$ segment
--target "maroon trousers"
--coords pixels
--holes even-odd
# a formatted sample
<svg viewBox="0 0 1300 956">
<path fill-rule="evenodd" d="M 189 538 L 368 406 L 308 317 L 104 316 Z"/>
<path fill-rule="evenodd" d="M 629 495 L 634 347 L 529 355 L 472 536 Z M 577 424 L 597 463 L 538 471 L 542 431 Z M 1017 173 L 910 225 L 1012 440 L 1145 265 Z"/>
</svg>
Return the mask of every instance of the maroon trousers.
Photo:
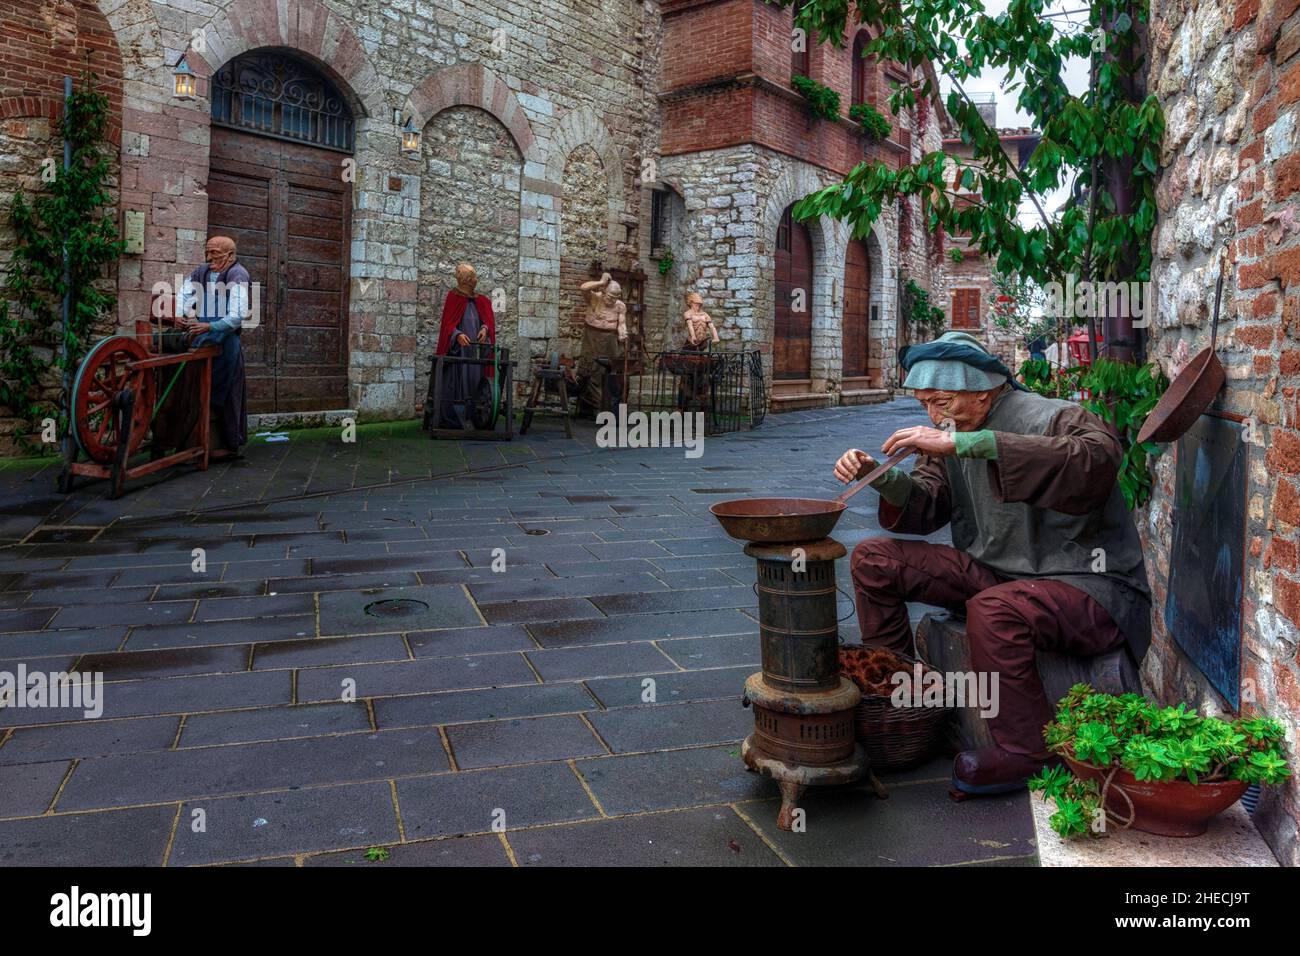
<svg viewBox="0 0 1300 956">
<path fill-rule="evenodd" d="M 911 655 L 912 635 L 906 602 L 917 601 L 964 614 L 974 671 L 997 676 L 998 715 L 989 718 L 991 735 L 1000 748 L 1012 753 L 1037 756 L 1045 752 L 1041 730 L 1054 714 L 1046 697 L 1034 657 L 1038 648 L 1087 656 L 1102 653 L 1123 645 L 1125 638 L 1107 611 L 1088 594 L 1060 581 L 1008 578 L 973 560 L 965 553 L 949 546 L 889 537 L 877 537 L 861 542 L 850 559 L 862 642 Z"/>
</svg>

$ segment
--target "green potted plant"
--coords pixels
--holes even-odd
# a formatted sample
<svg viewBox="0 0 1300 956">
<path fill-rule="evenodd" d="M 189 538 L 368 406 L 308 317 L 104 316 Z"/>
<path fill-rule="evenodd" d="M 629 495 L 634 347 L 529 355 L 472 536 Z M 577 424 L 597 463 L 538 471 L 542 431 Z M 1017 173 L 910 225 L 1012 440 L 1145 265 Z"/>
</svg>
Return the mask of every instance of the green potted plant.
<svg viewBox="0 0 1300 956">
<path fill-rule="evenodd" d="M 1210 819 L 1236 802 L 1251 783 L 1275 784 L 1289 777 L 1282 724 L 1273 718 L 1251 717 L 1230 720 L 1200 716 L 1183 702 L 1167 708 L 1136 694 L 1112 695 L 1097 693 L 1090 685 L 1077 684 L 1059 701 L 1055 718 L 1043 730 L 1048 749 L 1061 756 L 1070 768 L 1048 767 L 1030 781 L 1030 789 L 1056 801 L 1050 824 L 1064 838 L 1096 833 L 1103 818 L 1118 825 L 1164 836 L 1187 837 L 1204 833 Z"/>
</svg>

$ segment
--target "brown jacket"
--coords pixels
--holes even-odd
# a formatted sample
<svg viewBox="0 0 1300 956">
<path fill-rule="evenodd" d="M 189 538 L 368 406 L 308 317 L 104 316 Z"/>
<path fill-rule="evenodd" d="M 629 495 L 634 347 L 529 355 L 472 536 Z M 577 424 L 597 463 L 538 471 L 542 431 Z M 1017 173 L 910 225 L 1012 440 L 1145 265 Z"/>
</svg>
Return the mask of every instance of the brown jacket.
<svg viewBox="0 0 1300 956">
<path fill-rule="evenodd" d="M 1139 663 L 1152 638 L 1150 592 L 1138 533 L 1116 479 L 1123 452 L 1119 439 L 1104 422 L 1077 404 L 1007 388 L 995 399 L 984 428 L 995 431 L 997 460 L 920 457 L 911 473 L 912 486 L 904 508 L 896 508 L 881 498 L 879 512 L 882 527 L 891 532 L 924 535 L 951 523 L 953 545 L 1003 576 L 1015 579 L 1037 577 L 1062 581 L 1090 595 L 1106 609 L 1124 633 Z"/>
</svg>

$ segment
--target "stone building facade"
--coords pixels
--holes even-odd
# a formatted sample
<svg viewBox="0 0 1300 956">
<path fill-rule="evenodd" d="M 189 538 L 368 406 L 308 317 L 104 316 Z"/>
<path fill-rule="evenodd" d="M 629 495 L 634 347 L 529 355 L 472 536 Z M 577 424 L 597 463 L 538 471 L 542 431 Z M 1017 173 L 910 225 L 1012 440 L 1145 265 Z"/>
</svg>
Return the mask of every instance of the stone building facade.
<svg viewBox="0 0 1300 956">
<path fill-rule="evenodd" d="M 878 400 L 894 385 L 899 271 L 906 270 L 928 285 L 931 269 L 918 216 L 910 223 L 912 255 L 900 251 L 898 210 L 887 209 L 853 250 L 847 226 L 824 218 L 806 224 L 811 250 L 808 289 L 792 284 L 806 295 L 809 321 L 795 332 L 810 339 L 797 345 L 792 369 L 783 370 L 781 244 L 788 207 L 806 194 L 836 182 L 864 158 L 900 165 L 938 146 L 941 135 L 936 121 L 921 128 L 914 113 L 890 116 L 886 67 L 871 62 L 855 72 L 855 39 L 866 36 L 867 27 L 851 23 L 843 45 L 837 48 L 808 37 L 806 58 L 792 54 L 793 12 L 752 0 L 664 0 L 661 177 L 681 246 L 673 255 L 674 267 L 666 341 L 678 336 L 681 295 L 698 289 L 725 339 L 761 349 L 772 386 L 773 410 Z M 798 72 L 840 94 L 840 115 L 835 121 L 813 117 L 791 82 Z M 870 143 L 847 113 L 855 101 L 878 108 L 893 123 L 889 140 Z"/>
<path fill-rule="evenodd" d="M 1300 749 L 1300 563 L 1300 406 L 1300 154 L 1295 145 L 1300 109 L 1300 21 L 1297 0 L 1160 0 L 1152 4 L 1152 58 L 1148 85 L 1162 100 L 1167 120 L 1158 203 L 1154 276 L 1158 310 L 1150 332 L 1150 355 L 1172 376 L 1209 341 L 1220 243 L 1230 240 L 1217 349 L 1227 372 L 1227 383 L 1211 412 L 1245 424 L 1246 487 L 1227 485 L 1221 493 L 1244 496 L 1246 517 L 1241 635 L 1241 711 L 1275 716 L 1284 722 L 1291 754 Z M 1177 451 L 1170 446 L 1157 462 L 1155 496 L 1141 523 L 1154 595 L 1155 641 L 1145 663 L 1145 680 L 1163 700 L 1185 699 L 1216 712 L 1232 708 L 1173 640 L 1163 616 L 1178 555 L 1172 553 Z M 1283 864 L 1300 865 L 1300 778 L 1285 786 L 1265 788 L 1254 820 Z"/>
<path fill-rule="evenodd" d="M 527 9 L 496 0 L 471 5 L 369 0 L 3 0 L 18 27 L 0 36 L 0 48 L 24 66 L 0 75 L 0 134 L 7 148 L 0 188 L 10 193 L 41 152 L 56 148 L 49 131 L 62 74 L 90 65 L 111 97 L 115 132 L 115 213 L 144 216 L 144 251 L 123 256 L 117 269 L 118 328 L 128 331 L 172 283 L 200 263 L 207 235 L 230 233 L 261 292 L 260 328 L 244 333 L 252 411 L 296 415 L 347 410 L 369 418 L 411 416 L 423 401 L 436 322 L 457 261 L 472 261 L 497 306 L 499 337 L 524 369 L 552 350 L 575 355 L 580 338 L 580 282 L 604 270 L 645 275 L 643 323 L 647 348 L 677 345 L 684 293 L 700 290 L 728 340 L 761 349 L 772 376 L 778 232 L 790 203 L 840 177 L 865 157 L 900 164 L 939 143 L 939 124 L 904 115 L 886 143 L 869 144 L 847 110 L 858 100 L 887 112 L 887 70 L 873 65 L 855 70 L 853 39 L 838 50 L 809 38 L 803 66 L 792 66 L 792 12 L 755 0 L 606 0 L 594 6 L 554 0 Z M 899 270 L 930 280 L 919 215 L 908 219 L 917 241 L 899 241 L 898 210 L 889 210 L 858 245 L 837 222 L 807 224 L 811 255 L 803 374 L 782 376 L 777 408 L 879 399 L 892 384 Z M 799 71 L 841 93 L 839 119 L 814 119 L 790 82 Z M 172 73 L 181 57 L 197 77 L 197 96 L 176 97 Z M 419 132 L 419 146 L 404 149 L 403 130 Z M 0 227 L 0 253 L 12 243 Z"/>
</svg>

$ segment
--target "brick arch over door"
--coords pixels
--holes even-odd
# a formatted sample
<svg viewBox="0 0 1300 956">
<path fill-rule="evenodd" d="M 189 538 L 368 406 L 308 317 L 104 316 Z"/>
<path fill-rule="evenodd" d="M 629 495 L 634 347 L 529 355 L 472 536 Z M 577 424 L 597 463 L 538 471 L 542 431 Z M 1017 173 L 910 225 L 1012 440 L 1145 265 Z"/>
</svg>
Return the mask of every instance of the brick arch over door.
<svg viewBox="0 0 1300 956">
<path fill-rule="evenodd" d="M 208 78 L 217 68 L 245 52 L 268 47 L 280 47 L 306 57 L 333 79 L 350 99 L 354 112 L 374 118 L 385 119 L 387 109 L 384 84 L 348 21 L 327 8 L 317 0 L 297 0 L 290 4 L 269 4 L 264 0 L 235 0 L 202 27 L 206 52 L 190 52 L 188 60 L 197 75 Z"/>
</svg>

